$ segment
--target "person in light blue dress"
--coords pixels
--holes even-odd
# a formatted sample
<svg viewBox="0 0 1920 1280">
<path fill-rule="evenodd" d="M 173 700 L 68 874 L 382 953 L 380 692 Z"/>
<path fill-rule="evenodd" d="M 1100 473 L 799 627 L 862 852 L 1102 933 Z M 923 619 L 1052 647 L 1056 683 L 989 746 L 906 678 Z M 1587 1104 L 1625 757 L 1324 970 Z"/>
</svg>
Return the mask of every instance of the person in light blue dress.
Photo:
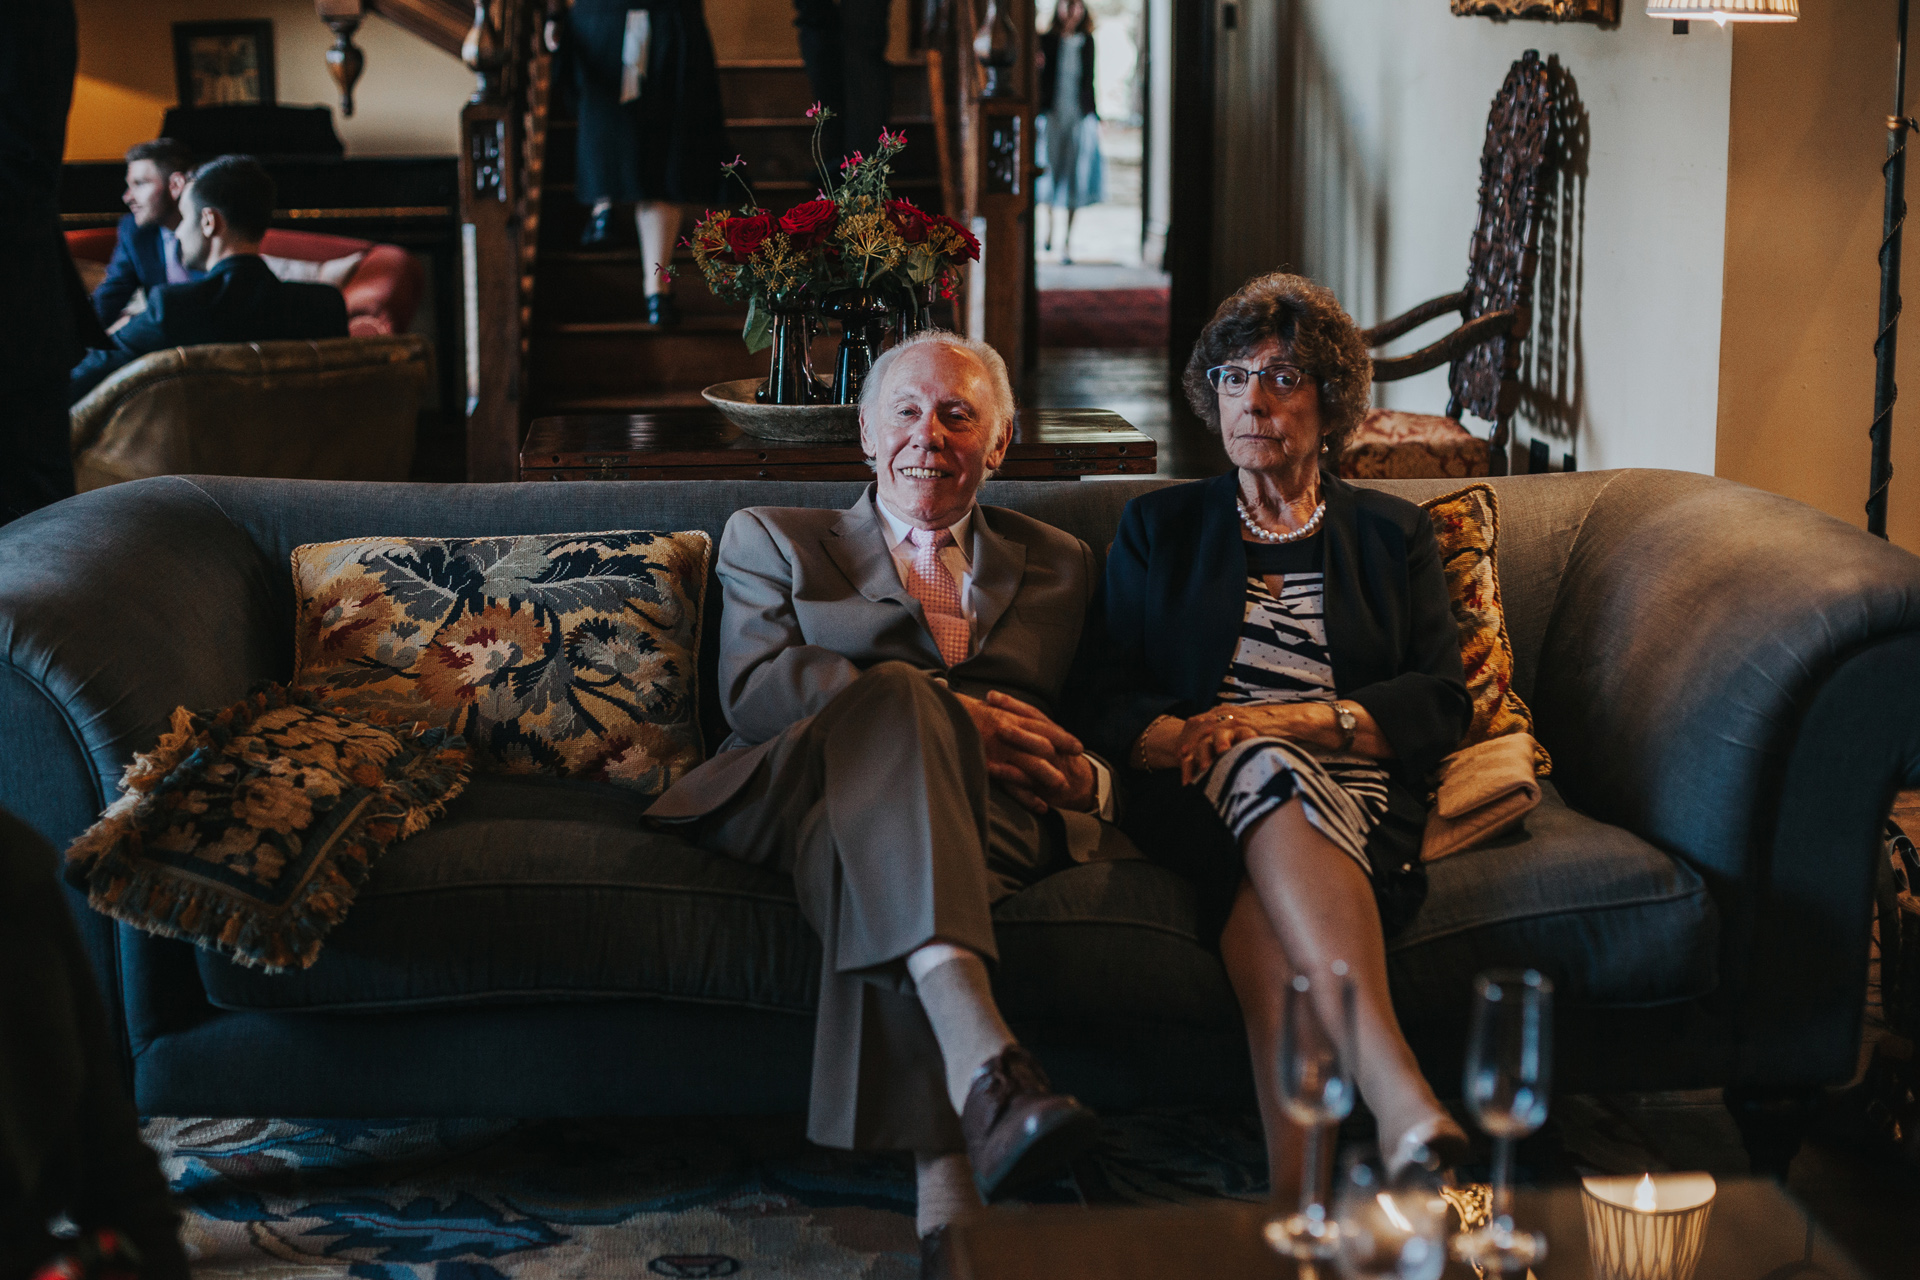
<svg viewBox="0 0 1920 1280">
<path fill-rule="evenodd" d="M 1070 242 L 1074 212 L 1104 199 L 1104 171 L 1095 98 L 1095 51 L 1092 20 L 1082 0 L 1058 0 L 1051 28 L 1040 36 L 1040 99 L 1043 109 L 1037 117 L 1036 149 L 1043 166 L 1036 185 L 1036 203 L 1053 209 L 1046 222 L 1045 248 L 1051 251 L 1055 223 L 1064 216 L 1061 238 L 1062 261 L 1071 262 Z"/>
</svg>

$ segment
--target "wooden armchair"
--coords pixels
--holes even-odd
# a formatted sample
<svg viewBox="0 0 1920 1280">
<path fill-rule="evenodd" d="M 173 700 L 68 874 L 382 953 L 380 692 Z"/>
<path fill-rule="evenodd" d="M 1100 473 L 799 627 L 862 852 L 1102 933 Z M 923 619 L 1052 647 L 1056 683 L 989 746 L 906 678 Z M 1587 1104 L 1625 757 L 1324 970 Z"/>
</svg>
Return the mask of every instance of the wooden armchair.
<svg viewBox="0 0 1920 1280">
<path fill-rule="evenodd" d="M 1375 382 L 1395 381 L 1450 363 L 1450 399 L 1444 416 L 1375 409 L 1367 415 L 1342 454 L 1339 473 L 1349 477 L 1382 478 L 1454 477 L 1506 473 L 1510 418 L 1519 400 L 1519 350 L 1530 329 L 1533 273 L 1553 93 L 1549 67 L 1531 49 L 1513 64 L 1490 110 L 1482 157 L 1478 221 L 1471 240 L 1466 288 L 1427 301 L 1364 332 L 1370 347 L 1376 349 L 1442 316 L 1457 315 L 1462 323 L 1444 337 L 1408 355 L 1372 359 Z M 1458 420 L 1467 411 L 1494 424 L 1489 440 L 1473 436 Z"/>
</svg>

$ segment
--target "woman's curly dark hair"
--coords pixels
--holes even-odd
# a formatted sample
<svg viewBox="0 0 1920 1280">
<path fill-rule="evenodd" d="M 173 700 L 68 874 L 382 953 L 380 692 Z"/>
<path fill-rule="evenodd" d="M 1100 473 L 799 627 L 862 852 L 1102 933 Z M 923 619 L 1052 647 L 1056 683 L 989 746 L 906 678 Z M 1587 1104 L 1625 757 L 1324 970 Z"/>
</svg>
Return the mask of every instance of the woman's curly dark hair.
<svg viewBox="0 0 1920 1280">
<path fill-rule="evenodd" d="M 1300 367 L 1318 388 L 1320 414 L 1330 457 L 1338 458 L 1346 441 L 1370 407 L 1371 355 L 1363 336 L 1330 290 L 1301 276 L 1277 272 L 1253 279 L 1221 304 L 1199 338 L 1183 373 L 1183 387 L 1190 405 L 1216 432 L 1221 428 L 1218 398 L 1206 375 L 1207 369 L 1246 355 L 1270 338 L 1278 339 L 1288 360 Z"/>
</svg>

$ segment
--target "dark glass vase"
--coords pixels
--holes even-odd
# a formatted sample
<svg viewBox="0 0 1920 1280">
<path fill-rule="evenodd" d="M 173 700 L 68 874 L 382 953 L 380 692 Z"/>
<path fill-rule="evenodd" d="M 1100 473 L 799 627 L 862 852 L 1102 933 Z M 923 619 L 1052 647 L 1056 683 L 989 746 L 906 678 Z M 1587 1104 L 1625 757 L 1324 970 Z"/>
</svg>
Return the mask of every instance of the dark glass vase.
<svg viewBox="0 0 1920 1280">
<path fill-rule="evenodd" d="M 866 377 L 876 357 L 880 330 L 887 313 L 885 301 L 878 293 L 870 290 L 851 290 L 831 296 L 823 307 L 825 314 L 841 323 L 842 333 L 832 394 L 832 403 L 849 404 L 857 402 Z"/>
<path fill-rule="evenodd" d="M 806 405 L 820 402 L 822 390 L 811 370 L 807 308 L 802 304 L 784 304 L 772 306 L 770 362 L 769 375 L 755 396 L 758 403 L 781 405 Z"/>
<path fill-rule="evenodd" d="M 931 326 L 932 284 L 906 286 L 895 293 L 888 317 L 887 327 L 891 344 L 896 344 Z"/>
</svg>

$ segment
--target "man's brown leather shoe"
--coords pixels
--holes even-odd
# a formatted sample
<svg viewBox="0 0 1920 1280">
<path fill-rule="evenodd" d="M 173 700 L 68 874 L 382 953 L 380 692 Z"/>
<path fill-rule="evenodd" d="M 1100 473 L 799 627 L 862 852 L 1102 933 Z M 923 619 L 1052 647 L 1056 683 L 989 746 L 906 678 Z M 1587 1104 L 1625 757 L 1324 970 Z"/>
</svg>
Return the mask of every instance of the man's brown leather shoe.
<svg viewBox="0 0 1920 1280">
<path fill-rule="evenodd" d="M 1098 1116 L 1069 1096 L 1054 1093 L 1043 1070 L 1028 1051 L 1015 1043 L 984 1064 L 974 1076 L 961 1117 L 961 1127 L 979 1191 L 987 1202 L 1059 1171 L 1098 1139 Z"/>
</svg>

